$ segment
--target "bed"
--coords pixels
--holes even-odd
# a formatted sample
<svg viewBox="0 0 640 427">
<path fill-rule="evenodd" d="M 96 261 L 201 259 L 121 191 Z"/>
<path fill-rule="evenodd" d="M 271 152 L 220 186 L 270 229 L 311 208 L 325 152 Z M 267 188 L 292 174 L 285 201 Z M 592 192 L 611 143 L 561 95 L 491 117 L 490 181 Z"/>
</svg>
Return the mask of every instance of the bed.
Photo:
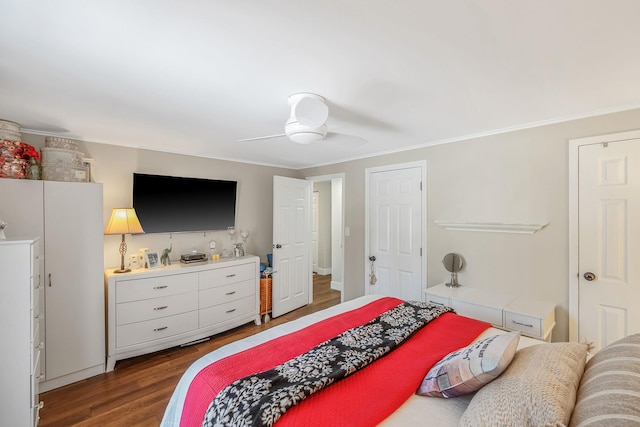
<svg viewBox="0 0 640 427">
<path fill-rule="evenodd" d="M 631 425 L 640 424 L 640 335 L 632 336 L 600 351 L 587 364 L 587 345 L 576 343 L 544 343 L 525 337 L 510 338 L 513 334 L 492 327 L 488 324 L 451 313 L 443 313 L 409 338 L 395 350 L 342 380 L 324 388 L 290 409 L 277 421 L 277 425 L 370 425 L 393 426 L 422 425 L 445 426 L 468 425 L 567 425 L 590 425 L 594 420 L 610 426 L 618 424 L 603 420 L 624 420 Z M 208 406 L 221 389 L 237 379 L 274 366 L 298 354 L 301 348 L 311 348 L 403 302 L 378 295 L 368 295 L 272 328 L 220 348 L 199 359 L 183 374 L 165 411 L 161 426 L 170 427 L 201 425 Z M 484 359 L 477 362 L 491 367 L 467 379 L 455 364 L 469 356 L 462 349 L 476 348 Z M 504 342 L 497 357 L 489 358 L 490 346 L 499 341 Z M 620 372 L 627 372 L 624 383 L 621 387 Z M 416 394 L 421 389 L 426 395 Z"/>
</svg>

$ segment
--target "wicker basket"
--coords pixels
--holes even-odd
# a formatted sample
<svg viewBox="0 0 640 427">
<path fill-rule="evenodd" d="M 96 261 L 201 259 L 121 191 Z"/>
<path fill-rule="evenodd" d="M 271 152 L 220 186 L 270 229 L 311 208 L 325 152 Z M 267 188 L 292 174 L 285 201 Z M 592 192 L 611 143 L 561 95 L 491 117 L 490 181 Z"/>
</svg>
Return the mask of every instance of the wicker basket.
<svg viewBox="0 0 640 427">
<path fill-rule="evenodd" d="M 271 313 L 272 309 L 272 278 L 260 278 L 260 315 Z"/>
<path fill-rule="evenodd" d="M 42 179 L 52 181 L 81 182 L 88 182 L 89 178 L 89 173 L 88 168 L 81 166 L 70 166 L 58 163 L 47 163 L 43 161 L 41 164 L 42 172 Z"/>
<path fill-rule="evenodd" d="M 62 166 L 73 167 L 79 167 L 83 166 L 82 160 L 85 153 L 78 151 L 56 148 L 45 147 L 41 149 L 42 157 L 42 162 L 49 164 L 58 164 Z"/>
<path fill-rule="evenodd" d="M 0 140 L 6 140 L 18 142 L 22 140 L 22 136 L 20 130 L 20 126 L 16 123 L 9 121 L 4 120 L 0 120 Z"/>
<path fill-rule="evenodd" d="M 54 148 L 74 151 L 78 151 L 78 143 L 77 141 L 64 138 L 48 136 L 45 139 L 45 147 L 50 148 Z"/>
</svg>

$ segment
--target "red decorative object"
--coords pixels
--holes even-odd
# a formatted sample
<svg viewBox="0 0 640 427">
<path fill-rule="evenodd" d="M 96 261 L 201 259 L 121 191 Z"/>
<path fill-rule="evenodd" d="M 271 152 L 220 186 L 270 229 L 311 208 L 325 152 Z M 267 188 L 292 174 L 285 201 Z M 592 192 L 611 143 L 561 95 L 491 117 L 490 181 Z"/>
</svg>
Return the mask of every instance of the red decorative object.
<svg viewBox="0 0 640 427">
<path fill-rule="evenodd" d="M 24 151 L 22 155 L 24 159 L 28 160 L 33 158 L 37 161 L 41 160 L 40 159 L 40 155 L 39 153 L 35 148 L 35 147 L 28 145 L 26 150 Z"/>
<path fill-rule="evenodd" d="M 26 169 L 27 165 L 32 158 L 39 162 L 40 155 L 34 147 L 26 143 L 8 140 L 0 140 L 0 178 L 12 178 L 23 179 L 27 177 Z"/>
</svg>

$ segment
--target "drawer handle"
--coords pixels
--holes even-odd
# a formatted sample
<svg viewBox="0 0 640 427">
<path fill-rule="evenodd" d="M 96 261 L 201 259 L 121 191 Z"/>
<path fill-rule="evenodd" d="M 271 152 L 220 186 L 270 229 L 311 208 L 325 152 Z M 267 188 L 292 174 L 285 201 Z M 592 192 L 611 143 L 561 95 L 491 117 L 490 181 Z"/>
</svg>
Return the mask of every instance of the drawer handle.
<svg viewBox="0 0 640 427">
<path fill-rule="evenodd" d="M 441 306 L 445 306 L 443 305 L 445 304 L 434 301 L 430 300 L 429 302 L 433 304 L 439 305 Z"/>
<path fill-rule="evenodd" d="M 236 293 L 236 291 L 231 291 L 233 292 L 227 292 L 226 295 L 232 295 Z"/>
<path fill-rule="evenodd" d="M 155 286 L 153 289 L 157 290 L 162 289 L 164 289 L 168 287 L 167 285 L 162 285 L 158 286 Z"/>
<path fill-rule="evenodd" d="M 154 310 L 160 310 L 167 309 L 168 307 L 166 304 L 165 306 L 155 307 Z"/>
<path fill-rule="evenodd" d="M 154 328 L 154 332 L 156 332 L 168 329 L 168 326 L 164 326 L 159 328 Z"/>
<path fill-rule="evenodd" d="M 517 325 L 523 326 L 531 328 L 533 328 L 534 325 L 530 324 L 527 324 L 519 322 L 515 320 L 512 320 L 513 323 Z"/>
<path fill-rule="evenodd" d="M 235 307 L 234 309 L 228 310 L 227 309 L 226 313 L 231 313 L 235 311 L 236 311 Z"/>
<path fill-rule="evenodd" d="M 235 274 L 230 274 L 225 276 L 228 278 L 237 276 L 235 275 L 237 274 Z"/>
</svg>

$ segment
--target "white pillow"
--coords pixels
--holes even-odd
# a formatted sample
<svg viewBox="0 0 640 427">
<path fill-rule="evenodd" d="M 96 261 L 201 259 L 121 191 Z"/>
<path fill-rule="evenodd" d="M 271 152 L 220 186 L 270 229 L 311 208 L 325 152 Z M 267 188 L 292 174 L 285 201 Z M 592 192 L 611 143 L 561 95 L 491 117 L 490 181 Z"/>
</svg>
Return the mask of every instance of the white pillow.
<svg viewBox="0 0 640 427">
<path fill-rule="evenodd" d="M 417 392 L 418 395 L 449 398 L 463 395 L 476 391 L 486 384 L 492 381 L 504 371 L 510 363 L 516 351 L 520 335 L 519 330 L 489 337 L 463 348 L 450 353 L 432 367 L 422 382 Z"/>
</svg>

